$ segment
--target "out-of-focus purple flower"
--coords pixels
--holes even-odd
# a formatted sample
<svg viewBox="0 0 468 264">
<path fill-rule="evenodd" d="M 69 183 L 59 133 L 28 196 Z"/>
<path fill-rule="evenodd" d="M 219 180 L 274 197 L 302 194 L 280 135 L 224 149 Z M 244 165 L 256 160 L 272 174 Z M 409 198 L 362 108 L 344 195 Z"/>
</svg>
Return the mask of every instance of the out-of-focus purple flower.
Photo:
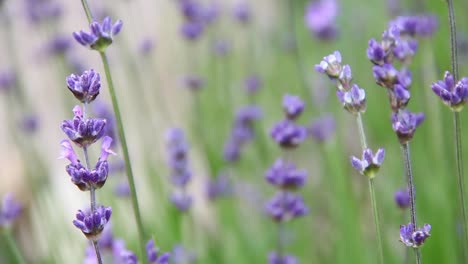
<svg viewBox="0 0 468 264">
<path fill-rule="evenodd" d="M 61 16 L 62 12 L 62 7 L 59 2 L 44 0 L 26 0 L 25 3 L 26 13 L 28 18 L 33 24 L 37 24 L 44 21 L 48 20 L 52 20 L 56 19 Z"/>
<path fill-rule="evenodd" d="M 213 2 L 209 2 L 202 10 L 202 14 L 201 15 L 203 19 L 203 20 L 206 24 L 210 24 L 216 21 L 219 16 L 220 9 L 217 3 Z"/>
<path fill-rule="evenodd" d="M 262 81 L 260 77 L 257 75 L 250 75 L 245 79 L 244 84 L 246 91 L 250 94 L 255 94 L 260 89 L 262 85 Z"/>
<path fill-rule="evenodd" d="M 408 208 L 410 205 L 410 196 L 408 190 L 404 189 L 400 189 L 395 192 L 394 197 L 395 202 L 399 208 L 404 209 Z"/>
<path fill-rule="evenodd" d="M 204 26 L 201 22 L 197 21 L 186 21 L 181 27 L 180 31 L 183 37 L 184 37 L 188 40 L 192 41 L 198 39 L 198 37 L 202 34 L 204 30 Z"/>
<path fill-rule="evenodd" d="M 0 91 L 9 91 L 15 86 L 17 81 L 15 73 L 13 71 L 9 71 L 5 70 L 6 71 L 0 71 Z"/>
<path fill-rule="evenodd" d="M 116 263 L 131 264 L 138 264 L 138 259 L 135 253 L 129 250 L 125 249 L 120 252 L 119 261 Z"/>
<path fill-rule="evenodd" d="M 392 127 L 398 137 L 400 144 L 404 144 L 408 142 L 412 139 L 417 127 L 424 121 L 425 117 L 424 113 L 412 113 L 407 110 L 401 110 L 397 113 L 392 113 Z"/>
<path fill-rule="evenodd" d="M 339 51 L 335 51 L 334 53 L 324 57 L 320 64 L 315 65 L 315 70 L 320 73 L 323 73 L 327 75 L 332 79 L 334 79 L 338 78 L 341 72 L 342 68 L 342 59 L 341 54 Z"/>
<path fill-rule="evenodd" d="M 301 100 L 299 96 L 295 96 L 287 94 L 283 96 L 283 109 L 285 114 L 288 119 L 293 120 L 297 118 L 303 111 L 305 106 L 303 101 Z"/>
<path fill-rule="evenodd" d="M 217 39 L 213 44 L 213 50 L 214 54 L 220 57 L 223 57 L 229 54 L 231 47 L 230 43 L 226 40 L 221 39 Z"/>
<path fill-rule="evenodd" d="M 73 33 L 73 36 L 77 42 L 84 46 L 90 47 L 90 48 L 101 52 L 105 50 L 113 41 L 113 37 L 118 34 L 122 30 L 123 23 L 120 19 L 113 24 L 110 17 L 105 17 L 102 23 L 94 21 L 90 24 L 90 31 L 89 33 L 82 30 Z"/>
<path fill-rule="evenodd" d="M 338 3 L 334 0 L 320 0 L 309 3 L 308 8 L 307 6 L 305 17 L 305 22 L 308 29 L 317 37 L 321 39 L 328 40 L 334 39 L 337 35 L 337 31 L 336 18 L 338 14 Z"/>
<path fill-rule="evenodd" d="M 104 134 L 104 129 L 106 124 L 106 120 L 102 119 L 96 119 L 92 118 L 88 119 L 84 119 L 82 111 L 79 106 L 75 106 L 74 111 L 75 115 L 72 120 L 64 120 L 61 125 L 62 130 L 69 138 L 72 141 L 81 147 L 85 147 L 95 142 L 101 138 Z"/>
<path fill-rule="evenodd" d="M 97 72 L 92 69 L 88 71 L 84 71 L 81 75 L 70 74 L 66 79 L 67 85 L 68 88 L 79 101 L 86 104 L 91 102 L 95 100 L 95 99 L 99 94 L 101 85 L 100 76 Z"/>
<path fill-rule="evenodd" d="M 427 224 L 424 224 L 423 228 L 417 229 L 415 228 L 412 223 L 407 224 L 409 225 L 401 225 L 400 228 L 400 241 L 408 247 L 418 248 L 419 247 L 423 245 L 425 241 L 430 235 L 431 225 Z"/>
<path fill-rule="evenodd" d="M 97 100 L 99 101 L 95 101 L 92 105 L 92 109 L 96 117 L 106 120 L 106 124 L 104 128 L 104 135 L 105 135 L 113 139 L 111 147 L 114 149 L 118 142 L 117 138 L 118 139 L 116 131 L 116 123 L 114 114 L 112 110 L 104 102 Z"/>
<path fill-rule="evenodd" d="M 354 83 L 349 91 L 345 91 L 337 90 L 336 94 L 339 100 L 347 111 L 354 114 L 365 112 L 366 108 L 366 100 L 365 91 L 355 84 Z"/>
<path fill-rule="evenodd" d="M 184 76 L 182 81 L 183 81 L 184 86 L 188 88 L 190 90 L 195 92 L 200 90 L 204 85 L 205 84 L 204 79 L 199 76 L 195 75 L 188 75 Z"/>
<path fill-rule="evenodd" d="M 203 11 L 202 6 L 198 1 L 194 0 L 178 0 L 179 8 L 180 11 L 186 20 L 190 21 L 194 21 L 199 20 L 201 16 Z"/>
<path fill-rule="evenodd" d="M 179 211 L 184 212 L 185 212 L 191 207 L 192 203 L 192 197 L 189 195 L 182 192 L 176 191 L 177 192 L 173 192 L 170 197 L 170 200 L 172 203 Z"/>
<path fill-rule="evenodd" d="M 322 143 L 328 140 L 332 137 L 334 136 L 336 129 L 336 122 L 334 117 L 330 114 L 327 114 L 314 120 L 308 130 L 309 135 L 311 135 L 317 142 Z"/>
<path fill-rule="evenodd" d="M 296 147 L 305 140 L 307 135 L 307 131 L 305 127 L 298 125 L 294 122 L 290 120 L 282 120 L 273 126 L 270 132 L 270 136 L 283 148 L 292 148 Z"/>
<path fill-rule="evenodd" d="M 151 264 L 169 264 L 170 253 L 168 253 L 160 254 L 159 249 L 155 248 L 155 243 L 153 239 L 151 239 L 147 242 L 146 247 L 146 251 L 148 262 Z"/>
<path fill-rule="evenodd" d="M 206 190 L 207 196 L 212 201 L 222 197 L 227 197 L 232 195 L 234 190 L 233 185 L 227 174 L 223 173 L 221 173 L 215 178 L 208 181 Z"/>
<path fill-rule="evenodd" d="M 28 133 L 33 133 L 37 131 L 39 127 L 39 119 L 37 115 L 33 114 L 28 114 L 23 117 L 20 124 L 20 128 L 25 132 Z"/>
<path fill-rule="evenodd" d="M 299 188 L 303 186 L 306 180 L 307 175 L 307 171 L 303 170 L 297 169 L 295 165 L 291 162 L 284 161 L 283 159 L 277 159 L 271 168 L 266 172 L 265 177 L 269 183 L 282 189 L 295 189 Z"/>
<path fill-rule="evenodd" d="M 61 35 L 57 35 L 47 42 L 46 45 L 45 50 L 47 54 L 54 55 L 63 55 L 68 51 L 71 46 L 71 38 L 68 36 Z"/>
<path fill-rule="evenodd" d="M 302 216 L 308 213 L 308 209 L 300 195 L 285 191 L 281 191 L 276 194 L 266 205 L 266 211 L 275 221 L 282 222 L 291 220 Z"/>
<path fill-rule="evenodd" d="M 247 2 L 241 1 L 236 4 L 235 5 L 233 9 L 233 14 L 237 21 L 238 21 L 241 23 L 245 24 L 250 22 L 252 17 L 250 5 Z"/>
<path fill-rule="evenodd" d="M 191 178 L 192 175 L 189 169 L 188 165 L 188 161 L 187 154 L 189 146 L 182 129 L 174 128 L 168 131 L 166 135 L 166 141 L 168 156 L 168 164 L 171 170 L 171 180 L 174 185 L 181 188 L 185 187 Z"/>
<path fill-rule="evenodd" d="M 150 54 L 153 50 L 155 46 L 153 39 L 146 37 L 148 38 L 144 38 L 140 41 L 138 49 L 141 55 L 146 55 Z"/>
<path fill-rule="evenodd" d="M 175 245 L 173 248 L 171 256 L 171 263 L 174 264 L 191 264 L 195 263 L 196 259 L 196 255 L 192 252 L 187 250 L 187 249 L 180 245 Z"/>
<path fill-rule="evenodd" d="M 97 206 L 95 212 L 78 210 L 75 221 L 73 219 L 73 224 L 79 229 L 80 229 L 87 238 L 93 241 L 98 241 L 100 235 L 103 230 L 105 225 L 109 222 L 112 212 L 111 207 Z"/>
<path fill-rule="evenodd" d="M 23 208 L 22 204 L 15 200 L 15 199 L 11 193 L 6 193 L 8 194 L 5 194 L 2 201 L 2 205 L 0 209 L 0 228 L 6 228 L 10 226 L 21 214 L 23 210 Z"/>
<path fill-rule="evenodd" d="M 403 34 L 407 34 L 412 37 L 419 36 L 425 37 L 429 37 L 433 35 L 433 33 L 437 30 L 438 26 L 438 20 L 436 16 L 432 15 L 422 15 L 418 16 L 401 16 L 389 22 L 390 26 L 394 25 L 400 29 Z"/>
<path fill-rule="evenodd" d="M 278 253 L 276 252 L 270 252 L 268 258 L 268 264 L 298 264 L 298 263 L 297 259 L 293 256 L 289 255 L 278 255 Z"/>
<path fill-rule="evenodd" d="M 129 185 L 127 181 L 125 181 L 117 184 L 114 190 L 114 194 L 119 197 L 129 197 L 131 193 L 130 194 L 130 189 Z"/>
<path fill-rule="evenodd" d="M 444 78 L 444 80 L 440 80 L 432 84 L 432 89 L 437 96 L 448 106 L 454 111 L 458 112 L 462 110 L 464 105 L 468 100 L 468 78 L 463 78 L 459 80 L 456 84 L 453 76 L 450 72 L 446 71 Z"/>
<path fill-rule="evenodd" d="M 360 159 L 354 156 L 351 157 L 351 163 L 354 168 L 362 174 L 371 178 L 375 177 L 375 176 L 383 162 L 385 155 L 385 149 L 381 148 L 376 152 L 375 156 L 372 151 L 373 150 L 367 149 L 364 150 L 362 155 L 362 159 Z"/>
<path fill-rule="evenodd" d="M 417 50 L 418 46 L 418 41 L 413 39 L 408 39 L 410 40 L 403 40 L 397 41 L 393 49 L 393 53 L 394 57 L 403 62 L 408 61 L 413 57 Z"/>
</svg>

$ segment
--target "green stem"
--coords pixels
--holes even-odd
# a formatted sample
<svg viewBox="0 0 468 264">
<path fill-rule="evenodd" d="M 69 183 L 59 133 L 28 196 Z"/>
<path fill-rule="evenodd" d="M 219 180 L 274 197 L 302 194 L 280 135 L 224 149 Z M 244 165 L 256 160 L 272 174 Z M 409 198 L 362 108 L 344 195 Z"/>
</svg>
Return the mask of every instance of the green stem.
<svg viewBox="0 0 468 264">
<path fill-rule="evenodd" d="M 411 223 L 413 227 L 412 233 L 414 233 L 417 227 L 417 222 L 415 196 L 416 195 L 415 190 L 414 180 L 411 163 L 409 143 L 405 143 L 401 145 L 403 154 L 405 169 L 407 179 L 407 183 L 410 197 L 410 205 Z M 419 248 L 415 248 L 416 262 L 418 264 L 422 264 L 421 256 Z"/>
<path fill-rule="evenodd" d="M 94 20 L 93 17 L 92 13 L 89 7 L 87 0 L 81 0 L 82 5 L 84 10 L 87 17 L 88 22 L 90 23 Z"/>
<path fill-rule="evenodd" d="M 135 185 L 133 172 L 130 160 L 130 157 L 126 140 L 123 124 L 116 93 L 113 82 L 108 61 L 107 57 L 105 52 L 100 52 L 100 54 L 104 68 L 107 81 L 109 87 L 109 91 L 115 115 L 119 138 L 122 148 L 125 163 L 125 167 L 131 195 L 131 200 L 139 236 L 140 248 L 140 255 L 146 264 L 146 259 L 144 254 L 145 250 L 145 234 L 137 197 Z"/>
<path fill-rule="evenodd" d="M 5 238 L 5 239 L 13 254 L 15 258 L 15 263 L 20 264 L 26 264 L 26 262 L 22 254 L 19 249 L 17 244 L 14 239 L 10 231 L 11 230 L 3 230 L 3 231 Z"/>
<path fill-rule="evenodd" d="M 381 235 L 380 224 L 380 219 L 378 211 L 374 185 L 374 178 L 369 178 L 369 189 L 371 202 L 377 238 L 377 244 L 379 255 L 380 264 L 384 264 L 383 249 L 383 244 Z M 360 136 L 361 145 L 363 152 L 367 147 L 367 141 L 364 129 L 361 113 L 357 113 L 356 118 L 356 122 L 358 127 L 358 131 Z"/>
</svg>

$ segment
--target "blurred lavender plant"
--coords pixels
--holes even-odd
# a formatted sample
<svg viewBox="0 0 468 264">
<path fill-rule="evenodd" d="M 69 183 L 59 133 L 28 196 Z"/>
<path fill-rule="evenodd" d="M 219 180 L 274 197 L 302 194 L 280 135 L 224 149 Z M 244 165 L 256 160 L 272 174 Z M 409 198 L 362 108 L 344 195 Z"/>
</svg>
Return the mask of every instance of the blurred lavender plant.
<svg viewBox="0 0 468 264">
<path fill-rule="evenodd" d="M 271 252 L 268 259 L 268 263 L 273 264 L 296 263 L 296 257 L 284 255 L 284 224 L 293 219 L 298 218 L 307 214 L 308 210 L 300 194 L 294 193 L 294 191 L 300 188 L 304 185 L 307 175 L 306 170 L 298 170 L 292 161 L 286 157 L 283 159 L 278 159 L 270 169 L 266 172 L 265 177 L 267 181 L 278 189 L 277 194 L 266 203 L 265 207 L 267 212 L 270 216 L 278 225 L 278 239 L 276 251 Z M 304 103 L 299 97 L 286 94 L 283 98 L 283 107 L 285 119 L 273 126 L 270 134 L 277 144 L 286 152 L 295 148 L 305 139 L 306 129 L 302 126 L 295 123 L 297 118 L 300 116 L 304 109 Z"/>
<path fill-rule="evenodd" d="M 407 209 L 410 205 L 410 200 L 409 191 L 406 189 L 400 189 L 396 191 L 394 195 L 394 199 L 397 206 L 402 209 Z"/>
<path fill-rule="evenodd" d="M 326 114 L 322 116 L 317 118 L 316 118 L 308 128 L 308 134 L 316 141 L 320 143 L 323 143 L 327 141 L 333 137 L 335 133 L 336 127 L 336 122 L 334 117 L 330 114 Z"/>
<path fill-rule="evenodd" d="M 317 1 L 313 1 L 309 3 L 306 9 L 305 18 L 305 22 L 307 27 L 311 32 L 315 36 L 320 39 L 325 40 L 332 40 L 336 38 L 338 34 L 338 31 L 336 23 L 336 19 L 338 15 L 338 4 L 336 0 L 321 0 Z"/>
<path fill-rule="evenodd" d="M 9 228 L 12 224 L 21 214 L 23 210 L 23 208 L 22 204 L 15 200 L 15 199 L 11 193 L 6 193 L 8 194 L 5 194 L 2 200 L 2 205 L 0 209 L 0 229 L 7 228 Z"/>
<path fill-rule="evenodd" d="M 193 41 L 198 39 L 204 31 L 205 27 L 204 15 L 203 11 L 204 11 L 203 7 L 199 1 L 195 0 L 177 0 L 178 4 L 179 10 L 184 19 L 184 21 L 181 27 L 180 31 L 183 37 L 188 40 Z"/>
</svg>

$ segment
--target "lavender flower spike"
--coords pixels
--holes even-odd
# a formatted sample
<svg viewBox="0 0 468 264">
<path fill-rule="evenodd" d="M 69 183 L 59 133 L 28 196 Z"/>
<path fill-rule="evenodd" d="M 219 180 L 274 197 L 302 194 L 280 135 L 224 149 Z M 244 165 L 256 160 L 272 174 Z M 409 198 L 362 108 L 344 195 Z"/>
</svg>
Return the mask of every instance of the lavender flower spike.
<svg viewBox="0 0 468 264">
<path fill-rule="evenodd" d="M 412 139 L 417 127 L 424 121 L 425 117 L 424 113 L 412 113 L 406 110 L 401 110 L 397 113 L 392 113 L 392 128 L 396 133 L 399 140 L 402 145 L 408 142 Z"/>
<path fill-rule="evenodd" d="M 103 135 L 105 131 L 106 120 L 102 119 L 84 119 L 82 110 L 79 106 L 75 106 L 73 110 L 75 117 L 71 120 L 64 120 L 61 125 L 62 130 L 69 138 L 72 141 L 81 147 L 85 147 L 95 142 L 100 139 Z"/>
<path fill-rule="evenodd" d="M 419 247 L 423 245 L 425 241 L 430 235 L 431 225 L 427 224 L 425 224 L 422 228 L 418 229 L 414 228 L 412 223 L 407 224 L 409 225 L 404 225 L 400 226 L 400 241 L 408 247 L 418 248 Z"/>
<path fill-rule="evenodd" d="M 0 229 L 5 228 L 11 225 L 15 219 L 16 220 L 19 217 L 22 212 L 23 208 L 21 204 L 15 200 L 12 194 L 11 193 L 7 193 L 3 198 L 2 203 L 2 205 L 0 209 Z"/>
<path fill-rule="evenodd" d="M 146 246 L 146 250 L 148 262 L 151 264 L 169 264 L 170 253 L 159 254 L 159 250 L 155 247 L 155 243 L 153 239 L 151 239 L 147 242 Z"/>
<path fill-rule="evenodd" d="M 73 224 L 82 231 L 85 236 L 92 241 L 98 241 L 101 233 L 103 230 L 106 223 L 109 222 L 112 212 L 111 207 L 98 206 L 94 212 L 89 211 L 85 212 L 81 210 L 78 210 L 75 221 L 73 219 Z"/>
<path fill-rule="evenodd" d="M 454 111 L 458 112 L 462 110 L 464 105 L 468 100 L 468 78 L 463 78 L 456 83 L 452 74 L 447 71 L 444 76 L 444 80 L 440 80 L 432 84 L 432 89 L 437 96 L 439 96 L 442 101 Z"/>
<path fill-rule="evenodd" d="M 295 119 L 303 112 L 304 108 L 304 103 L 300 98 L 300 97 L 287 94 L 283 96 L 283 107 L 285 114 L 288 119 L 293 120 Z"/>
<path fill-rule="evenodd" d="M 338 78 L 340 73 L 342 69 L 342 64 L 341 66 L 342 59 L 341 54 L 339 51 L 335 51 L 334 53 L 324 57 L 320 64 L 315 65 L 315 69 L 320 73 L 323 73 L 328 75 L 331 79 L 335 79 Z"/>
<path fill-rule="evenodd" d="M 308 213 L 308 209 L 303 200 L 301 196 L 290 192 L 280 192 L 272 198 L 266 205 L 266 210 L 268 214 L 272 217 L 272 219 L 278 222 L 282 222 L 291 220 L 305 215 Z"/>
<path fill-rule="evenodd" d="M 304 185 L 307 175 L 306 170 L 301 170 L 297 169 L 295 165 L 282 159 L 277 159 L 273 166 L 266 172 L 265 177 L 268 182 L 273 185 L 283 189 L 296 189 L 301 187 Z"/>
<path fill-rule="evenodd" d="M 117 35 L 121 30 L 123 23 L 121 20 L 116 21 L 113 25 L 110 17 L 105 17 L 102 23 L 94 21 L 90 24 L 90 28 L 91 32 L 86 32 L 82 30 L 73 33 L 73 36 L 77 42 L 84 46 L 88 46 L 92 49 L 102 52 L 111 44 L 113 40 L 113 36 Z"/>
<path fill-rule="evenodd" d="M 375 156 L 370 149 L 365 149 L 363 152 L 362 156 L 362 160 L 359 159 L 353 156 L 351 158 L 351 163 L 354 168 L 362 174 L 369 177 L 370 178 L 374 178 L 379 169 L 383 162 L 385 155 L 385 151 L 382 147 L 376 152 Z"/>
<path fill-rule="evenodd" d="M 292 148 L 297 147 L 300 143 L 304 141 L 307 135 L 306 128 L 296 124 L 290 120 L 283 120 L 278 123 L 271 129 L 270 134 L 273 139 L 283 148 Z"/>
<path fill-rule="evenodd" d="M 82 75 L 78 75 L 72 74 L 66 78 L 68 88 L 79 101 L 83 103 L 89 103 L 93 101 L 99 95 L 101 84 L 100 79 L 100 75 L 92 69 L 91 70 L 82 72 Z"/>
</svg>

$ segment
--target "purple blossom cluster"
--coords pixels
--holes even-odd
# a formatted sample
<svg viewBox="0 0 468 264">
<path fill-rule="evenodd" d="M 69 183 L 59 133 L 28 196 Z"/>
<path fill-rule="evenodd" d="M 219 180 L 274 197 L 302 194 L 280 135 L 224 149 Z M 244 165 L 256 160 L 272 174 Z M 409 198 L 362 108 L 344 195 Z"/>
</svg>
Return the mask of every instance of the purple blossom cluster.
<svg viewBox="0 0 468 264">
<path fill-rule="evenodd" d="M 411 16 L 407 17 L 399 17 L 389 23 L 388 29 L 382 35 L 381 42 L 371 39 L 367 50 L 367 56 L 374 65 L 373 70 L 374 77 L 378 85 L 386 88 L 391 108 L 393 112 L 392 117 L 392 126 L 401 144 L 408 142 L 411 140 L 417 127 L 421 124 L 424 119 L 424 113 L 413 113 L 407 110 L 406 107 L 411 97 L 410 92 L 410 88 L 412 81 L 412 75 L 408 67 L 418 48 L 418 41 L 414 38 L 417 36 L 431 36 L 437 27 L 437 20 L 431 16 Z M 398 60 L 402 66 L 399 70 L 395 67 Z"/>
<path fill-rule="evenodd" d="M 450 107 L 453 111 L 458 112 L 462 110 L 464 105 L 468 100 L 468 77 L 464 77 L 459 80 L 455 83 L 454 77 L 450 72 L 446 71 L 445 75 L 443 80 L 440 80 L 432 84 L 432 89 L 435 94 L 441 99 L 443 103 Z"/>
<path fill-rule="evenodd" d="M 192 173 L 189 168 L 188 155 L 188 150 L 189 146 L 182 129 L 174 128 L 168 131 L 166 135 L 166 143 L 168 155 L 168 165 L 171 171 L 170 176 L 171 182 L 177 189 L 171 194 L 170 201 L 182 212 L 188 211 L 192 203 L 192 197 L 187 192 L 186 187 L 192 177 Z"/>
<path fill-rule="evenodd" d="M 312 34 L 318 38 L 324 40 L 331 40 L 336 38 L 338 31 L 336 21 L 338 14 L 338 4 L 336 0 L 320 0 L 318 1 L 313 1 L 309 3 L 306 9 L 305 18 L 305 22 L 307 27 Z"/>
<path fill-rule="evenodd" d="M 100 189 L 105 183 L 108 177 L 109 167 L 107 159 L 110 154 L 116 154 L 110 149 L 112 142 L 112 138 L 104 135 L 106 123 L 105 119 L 88 118 L 86 115 L 86 106 L 90 103 L 98 96 L 101 85 L 99 74 L 92 70 L 84 72 L 80 75 L 71 74 L 67 79 L 67 84 L 68 88 L 79 101 L 83 103 L 83 108 L 79 106 L 75 106 L 73 110 L 75 117 L 71 120 L 64 120 L 61 125 L 62 131 L 67 135 L 68 139 L 62 140 L 61 143 L 62 150 L 60 158 L 65 158 L 69 160 L 70 164 L 66 166 L 66 171 L 70 177 L 72 182 L 82 191 L 90 191 L 93 197 L 96 189 Z M 87 210 L 79 210 L 73 223 L 76 227 L 82 231 L 87 238 L 94 242 L 98 241 L 99 237 L 103 230 L 106 224 L 110 219 L 112 212 L 111 207 L 100 206 L 96 206 L 96 201 L 91 200 L 91 209 Z M 91 169 L 88 154 L 88 148 L 102 138 L 101 153 L 94 167 Z M 78 147 L 82 149 L 85 157 L 85 164 L 81 162 L 74 150 L 72 142 Z"/>
<path fill-rule="evenodd" d="M 218 15 L 218 11 L 216 6 L 211 5 L 205 6 L 198 0 L 177 0 L 178 8 L 184 20 L 181 26 L 180 31 L 182 35 L 185 39 L 193 41 L 198 39 L 204 31 L 207 24 L 211 23 L 216 19 Z"/>
<path fill-rule="evenodd" d="M 224 146 L 224 159 L 229 162 L 233 163 L 238 161 L 240 157 L 242 150 L 245 146 L 247 144 L 252 141 L 255 135 L 254 130 L 254 123 L 262 117 L 262 113 L 261 109 L 257 106 L 253 105 L 248 105 L 240 108 L 236 113 L 229 137 Z"/>
<path fill-rule="evenodd" d="M 321 62 L 314 66 L 317 72 L 327 75 L 335 84 L 337 88 L 336 94 L 338 99 L 347 111 L 353 114 L 363 113 L 366 109 L 366 97 L 365 90 L 361 88 L 356 84 L 352 84 L 352 73 L 350 65 L 342 65 L 342 57 L 340 51 L 336 51 L 328 56 L 325 56 Z"/>
<path fill-rule="evenodd" d="M 8 193 L 4 195 L 0 209 L 0 230 L 1 232 L 3 228 L 7 228 L 12 225 L 12 224 L 21 214 L 23 210 L 23 206 L 16 200 L 15 199 L 11 193 Z"/>
<path fill-rule="evenodd" d="M 354 156 L 351 157 L 351 163 L 354 168 L 359 172 L 364 175 L 370 178 L 374 178 L 379 169 L 383 162 L 385 155 L 385 150 L 381 147 L 374 155 L 371 149 L 364 149 L 362 156 L 362 160 Z"/>
<path fill-rule="evenodd" d="M 307 171 L 297 168 L 292 161 L 280 158 L 266 171 L 265 176 L 266 181 L 278 189 L 277 193 L 266 203 L 265 208 L 267 213 L 275 222 L 279 224 L 304 216 L 309 211 L 302 198 L 296 191 L 304 186 L 307 176 Z M 271 136 L 280 147 L 287 151 L 298 146 L 305 138 L 307 133 L 305 128 L 300 125 L 296 124 L 296 119 L 301 115 L 304 110 L 304 103 L 299 97 L 287 94 L 283 98 L 283 108 L 285 119 L 274 125 L 271 131 Z M 279 250 L 271 252 L 269 256 L 268 263 L 272 264 L 281 263 L 296 263 L 296 257 L 284 255 Z M 279 238 L 280 242 L 283 239 Z"/>
<path fill-rule="evenodd" d="M 119 34 L 123 25 L 123 21 L 119 20 L 112 24 L 112 21 L 110 17 L 105 17 L 101 24 L 100 22 L 94 21 L 90 24 L 90 32 L 86 32 L 82 30 L 78 32 L 73 32 L 73 36 L 77 42 L 82 45 L 101 52 L 105 50 L 113 41 L 113 37 L 118 34 Z"/>
<path fill-rule="evenodd" d="M 417 229 L 412 225 L 414 224 L 410 223 L 406 225 L 402 225 L 400 228 L 400 241 L 408 247 L 418 248 L 419 247 L 423 245 L 425 241 L 430 235 L 431 225 L 427 224 L 426 224 L 421 228 Z"/>
</svg>

